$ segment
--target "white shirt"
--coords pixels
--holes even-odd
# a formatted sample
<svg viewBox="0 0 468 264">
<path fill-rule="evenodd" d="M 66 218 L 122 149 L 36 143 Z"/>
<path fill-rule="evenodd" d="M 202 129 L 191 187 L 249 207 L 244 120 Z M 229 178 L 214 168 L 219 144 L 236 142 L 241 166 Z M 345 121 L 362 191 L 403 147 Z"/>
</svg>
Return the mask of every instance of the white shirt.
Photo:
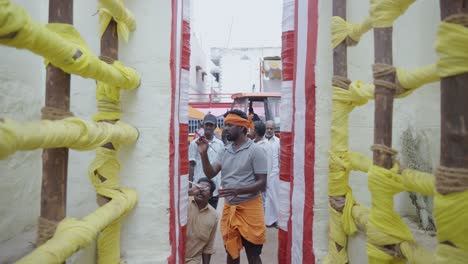
<svg viewBox="0 0 468 264">
<path fill-rule="evenodd" d="M 200 178 L 207 177 L 204 173 L 200 153 L 198 152 L 198 148 L 196 142 L 198 139 L 191 141 L 189 148 L 189 161 L 194 161 L 195 165 L 193 178 L 193 182 L 197 182 Z M 208 149 L 208 158 L 210 163 L 213 164 L 217 159 L 218 155 L 224 151 L 225 147 L 222 141 L 215 137 L 210 141 L 208 141 L 209 146 Z M 218 196 L 218 190 L 221 184 L 221 173 L 219 173 L 212 179 L 216 185 L 216 188 L 212 196 Z"/>
<path fill-rule="evenodd" d="M 273 136 L 269 139 L 265 137 L 266 140 L 271 144 L 274 151 L 276 151 L 276 152 L 278 159 L 278 164 L 280 164 L 280 139 L 278 138 L 279 137 Z"/>
</svg>

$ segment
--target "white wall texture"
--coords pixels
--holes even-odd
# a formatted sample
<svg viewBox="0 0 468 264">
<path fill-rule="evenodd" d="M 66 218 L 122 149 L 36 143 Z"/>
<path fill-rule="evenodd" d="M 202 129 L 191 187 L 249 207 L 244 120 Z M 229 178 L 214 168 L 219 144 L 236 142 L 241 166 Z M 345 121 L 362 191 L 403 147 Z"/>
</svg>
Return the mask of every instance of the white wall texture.
<svg viewBox="0 0 468 264">
<path fill-rule="evenodd" d="M 330 144 L 331 98 L 331 80 L 333 69 L 333 61 L 330 37 L 330 27 L 332 12 L 332 1 L 319 1 L 319 22 L 317 62 L 316 70 L 317 84 L 316 162 L 315 175 L 315 194 L 314 249 L 318 262 L 327 254 L 328 203 L 327 192 L 328 154 Z M 393 36 L 393 51 L 394 65 L 408 69 L 414 68 L 435 62 L 436 58 L 434 47 L 435 34 L 440 17 L 439 12 L 439 5 L 438 1 L 421 0 L 415 2 L 403 16 L 398 19 L 394 25 Z M 429 149 L 433 169 L 439 164 L 440 141 L 440 99 L 439 84 L 435 83 L 421 88 L 405 99 L 395 99 L 393 118 L 393 149 L 402 150 L 401 135 L 407 128 L 412 128 L 414 134 L 424 135 L 429 140 L 423 141 L 424 147 Z M 350 149 L 372 156 L 370 147 L 373 143 L 374 102 L 370 101 L 367 105 L 357 108 L 351 113 L 349 123 L 349 139 Z M 362 37 L 360 42 L 356 47 L 348 48 L 348 77 L 352 80 L 359 79 L 368 82 L 372 81 L 371 66 L 374 60 L 373 49 L 374 51 L 373 32 L 371 31 Z M 435 239 L 419 229 L 416 223 L 410 220 L 417 212 L 408 197 L 408 193 L 403 193 L 395 197 L 395 210 L 409 223 L 417 241 L 432 250 L 435 246 Z M 350 178 L 351 185 L 355 199 L 370 207 L 370 194 L 367 187 L 367 175 L 363 173 L 352 172 Z M 350 238 L 348 249 L 351 263 L 368 263 L 365 248 L 365 237 L 362 233 Z M 347 4 L 347 20 L 353 22 L 360 22 L 368 15 L 369 1 L 349 0 Z"/>
<path fill-rule="evenodd" d="M 281 56 L 281 47 L 260 47 L 258 48 L 237 48 L 233 49 L 213 48 L 210 54 L 218 54 L 220 61 L 220 67 L 221 71 L 220 84 L 222 93 L 239 93 L 243 92 L 245 93 L 252 92 L 252 85 L 255 84 L 255 92 L 260 92 L 260 61 L 263 57 L 270 56 Z"/>
<path fill-rule="evenodd" d="M 121 239 L 122 257 L 128 263 L 166 263 L 170 253 L 168 208 L 169 204 L 169 129 L 171 102 L 171 84 L 169 63 L 171 24 L 171 0 L 128 0 L 124 3 L 135 15 L 137 22 L 137 29 L 130 37 L 129 43 L 119 42 L 119 59 L 128 66 L 133 67 L 141 74 L 141 86 L 135 91 L 122 91 L 122 120 L 136 126 L 140 133 L 139 140 L 135 145 L 122 147 L 119 156 L 122 165 L 121 176 L 121 185 L 137 189 L 139 200 L 137 206 L 123 222 Z M 30 248 L 35 239 L 34 230 L 40 207 L 41 159 L 41 150 L 30 152 L 19 152 L 0 162 L 1 183 L 0 188 L 0 263 L 7 263 Z M 40 118 L 40 110 L 44 102 L 45 72 L 41 58 L 27 51 L 0 46 L 0 117 L 18 120 L 36 120 Z M 70 151 L 68 179 L 67 215 L 71 217 L 82 218 L 96 209 L 95 192 L 88 179 L 87 169 L 94 156 L 94 151 L 84 152 Z M 95 54 L 99 54 L 97 0 L 83 0 L 74 2 L 74 24 Z M 78 117 L 89 121 L 96 110 L 95 95 L 95 81 L 73 76 L 71 84 L 71 111 Z M 46 23 L 48 15 L 48 0 L 36 1 L 14 0 L 29 12 L 34 20 Z M 93 245 L 73 256 L 67 263 L 94 263 L 95 250 Z"/>
</svg>

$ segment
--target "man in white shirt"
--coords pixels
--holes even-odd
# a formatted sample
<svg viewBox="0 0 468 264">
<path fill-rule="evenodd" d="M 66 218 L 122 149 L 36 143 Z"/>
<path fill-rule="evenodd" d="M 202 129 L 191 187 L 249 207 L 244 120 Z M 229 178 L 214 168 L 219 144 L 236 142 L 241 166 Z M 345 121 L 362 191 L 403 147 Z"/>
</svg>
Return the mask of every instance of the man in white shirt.
<svg viewBox="0 0 468 264">
<path fill-rule="evenodd" d="M 265 136 L 266 132 L 266 125 L 262 121 L 258 121 L 254 123 L 254 129 L 252 132 L 252 136 L 256 144 L 260 145 L 264 149 L 267 160 L 268 167 L 267 172 L 267 186 L 264 195 L 265 225 L 268 227 L 276 227 L 278 219 L 279 203 L 278 197 L 279 179 L 279 162 L 278 153 L 274 145 L 269 142 Z"/>
<path fill-rule="evenodd" d="M 275 136 L 275 124 L 273 120 L 269 120 L 265 122 L 266 127 L 265 138 L 267 139 L 269 143 L 273 145 L 274 150 L 276 150 L 278 159 L 280 158 L 280 140 L 279 138 Z"/>
<path fill-rule="evenodd" d="M 208 150 L 208 158 L 211 163 L 215 162 L 219 154 L 223 152 L 225 147 L 222 141 L 214 137 L 214 131 L 217 126 L 217 120 L 215 116 L 211 114 L 207 114 L 204 118 L 202 127 L 204 130 L 204 135 L 201 135 L 207 140 L 209 145 Z M 189 147 L 189 159 L 190 165 L 189 176 L 189 180 L 193 182 L 197 182 L 200 178 L 207 177 L 204 173 L 200 155 L 198 151 L 197 144 L 196 142 L 198 138 L 192 141 Z M 212 196 L 208 203 L 216 209 L 218 202 L 218 192 L 221 182 L 221 172 L 211 179 L 215 182 L 216 188 Z"/>
</svg>

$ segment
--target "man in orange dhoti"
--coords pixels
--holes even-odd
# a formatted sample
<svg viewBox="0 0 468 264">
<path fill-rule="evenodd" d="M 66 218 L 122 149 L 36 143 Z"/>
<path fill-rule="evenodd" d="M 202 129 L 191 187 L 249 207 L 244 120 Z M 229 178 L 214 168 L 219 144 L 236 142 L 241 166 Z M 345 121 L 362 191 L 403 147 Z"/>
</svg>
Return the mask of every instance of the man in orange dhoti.
<svg viewBox="0 0 468 264">
<path fill-rule="evenodd" d="M 227 253 L 227 264 L 239 263 L 240 249 L 245 248 L 249 264 L 261 264 L 261 253 L 263 244 L 266 239 L 262 199 L 260 193 L 266 189 L 267 159 L 264 151 L 261 147 L 253 143 L 246 135 L 249 128 L 253 128 L 251 118 L 247 118 L 246 114 L 239 110 L 232 110 L 225 114 L 224 122 L 227 139 L 232 142 L 218 157 L 214 164 L 210 164 L 207 153 L 208 147 L 207 141 L 203 138 L 197 141 L 198 149 L 200 153 L 205 175 L 211 178 L 215 176 L 221 171 L 221 187 L 219 191 L 219 196 L 225 199 L 224 207 L 221 222 L 221 232 Z"/>
</svg>

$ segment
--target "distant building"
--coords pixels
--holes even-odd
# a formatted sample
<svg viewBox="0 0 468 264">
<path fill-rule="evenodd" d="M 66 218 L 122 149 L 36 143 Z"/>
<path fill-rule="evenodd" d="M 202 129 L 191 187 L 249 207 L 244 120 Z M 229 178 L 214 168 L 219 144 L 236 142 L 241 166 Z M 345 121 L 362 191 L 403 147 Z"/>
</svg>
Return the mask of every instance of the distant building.
<svg viewBox="0 0 468 264">
<path fill-rule="evenodd" d="M 213 72 L 214 76 L 218 75 L 220 90 L 224 93 L 255 92 L 280 92 L 281 86 L 281 47 L 253 47 L 249 48 L 233 48 L 229 49 L 221 48 L 211 48 L 211 59 L 216 67 Z"/>
</svg>

